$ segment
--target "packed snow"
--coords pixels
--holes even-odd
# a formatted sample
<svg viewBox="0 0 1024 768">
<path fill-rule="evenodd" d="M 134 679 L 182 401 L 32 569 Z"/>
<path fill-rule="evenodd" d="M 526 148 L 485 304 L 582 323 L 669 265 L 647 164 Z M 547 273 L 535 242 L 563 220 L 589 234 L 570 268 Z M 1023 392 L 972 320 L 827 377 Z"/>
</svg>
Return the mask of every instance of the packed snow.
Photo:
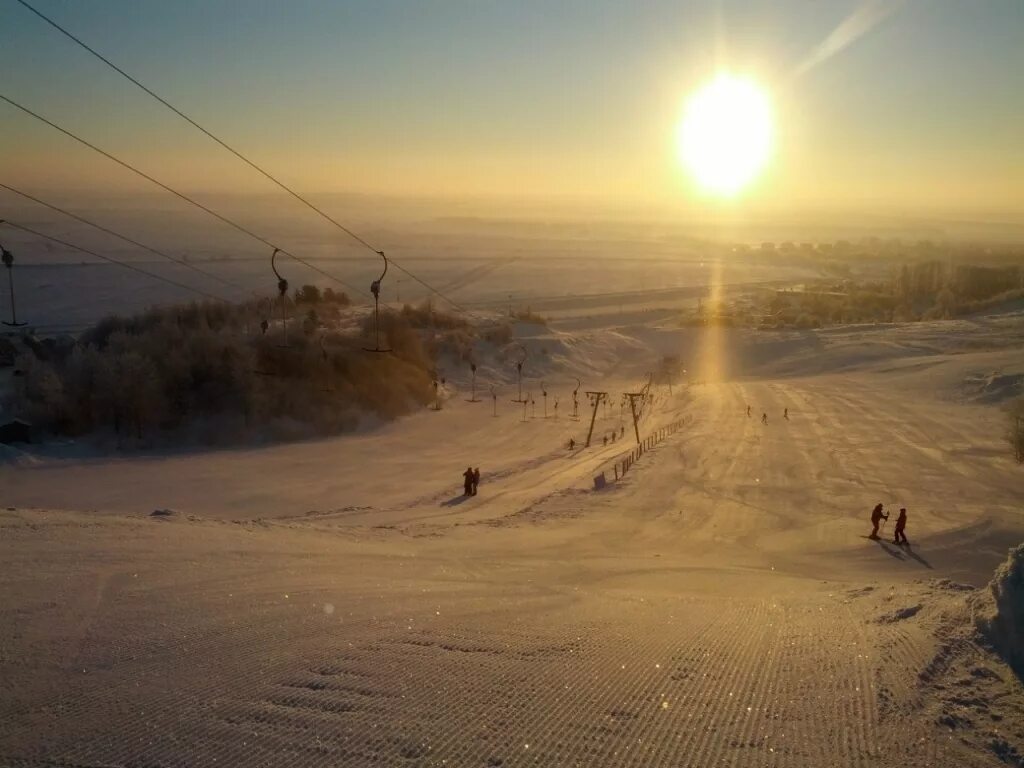
<svg viewBox="0 0 1024 768">
<path fill-rule="evenodd" d="M 483 360 L 480 377 L 499 382 L 497 401 L 470 402 L 469 374 L 451 362 L 442 408 L 327 440 L 216 451 L 84 456 L 69 447 L 8 451 L 0 468 L 0 743 L 0 763 L 15 766 L 527 766 L 986 766 L 1023 764 L 1024 692 L 1020 678 L 1024 475 L 1005 444 L 999 401 L 1024 375 L 1024 315 L 1008 314 L 957 321 L 785 331 L 680 328 L 669 313 L 603 314 L 589 307 L 544 326 L 520 325 L 516 335 L 529 352 L 524 384 L 537 405 L 519 405 L 512 361 Z M 641 437 L 662 434 L 620 475 L 637 442 L 620 394 L 642 386 L 670 354 L 682 369 L 672 384 L 655 377 L 655 401 L 640 423 Z M 891 512 L 907 507 L 909 547 L 891 544 L 893 519 L 871 540 L 869 510 L 879 501 Z M 482 468 L 479 496 L 463 497 L 460 477 L 467 465 Z M 588 390 L 612 393 L 597 414 L 590 448 Z M 577 377 L 582 381 L 579 418 L 570 418 Z"/>
</svg>

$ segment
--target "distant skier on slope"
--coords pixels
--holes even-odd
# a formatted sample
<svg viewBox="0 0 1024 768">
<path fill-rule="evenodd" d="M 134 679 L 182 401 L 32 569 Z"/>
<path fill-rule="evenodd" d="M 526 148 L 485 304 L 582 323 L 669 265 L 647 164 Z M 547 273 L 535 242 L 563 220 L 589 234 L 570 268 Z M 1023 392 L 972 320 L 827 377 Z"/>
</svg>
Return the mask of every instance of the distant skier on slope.
<svg viewBox="0 0 1024 768">
<path fill-rule="evenodd" d="M 749 419 L 751 416 L 751 406 L 748 404 L 746 407 L 746 414 Z"/>
<path fill-rule="evenodd" d="M 904 532 L 907 518 L 907 513 L 905 508 L 900 508 L 899 515 L 895 524 L 895 534 L 893 543 L 898 545 L 905 544 L 909 546 L 909 542 Z"/>
<path fill-rule="evenodd" d="M 480 480 L 480 471 L 479 466 L 473 470 L 472 487 L 472 495 L 477 495 L 478 488 Z"/>
<path fill-rule="evenodd" d="M 871 520 L 873 527 L 869 538 L 877 539 L 879 526 L 882 520 L 888 520 L 888 515 L 883 513 L 883 503 L 878 503 L 873 510 L 871 516 Z"/>
<path fill-rule="evenodd" d="M 788 420 L 788 408 L 787 406 L 784 410 L 784 419 Z"/>
<path fill-rule="evenodd" d="M 474 472 L 472 467 L 467 467 L 467 470 L 463 473 L 464 481 L 464 495 L 469 496 L 473 495 L 473 484 Z"/>
<path fill-rule="evenodd" d="M 767 414 L 765 411 L 762 415 L 762 424 L 767 424 L 768 420 Z"/>
</svg>

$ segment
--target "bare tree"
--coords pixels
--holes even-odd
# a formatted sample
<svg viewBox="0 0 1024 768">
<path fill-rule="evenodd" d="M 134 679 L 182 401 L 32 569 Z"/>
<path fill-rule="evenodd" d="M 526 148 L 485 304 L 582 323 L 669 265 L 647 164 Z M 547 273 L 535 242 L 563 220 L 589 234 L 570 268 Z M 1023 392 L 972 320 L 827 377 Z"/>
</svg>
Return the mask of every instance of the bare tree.
<svg viewBox="0 0 1024 768">
<path fill-rule="evenodd" d="M 1013 402 L 1008 410 L 1008 422 L 1007 437 L 1014 452 L 1014 457 L 1018 463 L 1024 463 L 1024 398 L 1019 398 Z"/>
</svg>

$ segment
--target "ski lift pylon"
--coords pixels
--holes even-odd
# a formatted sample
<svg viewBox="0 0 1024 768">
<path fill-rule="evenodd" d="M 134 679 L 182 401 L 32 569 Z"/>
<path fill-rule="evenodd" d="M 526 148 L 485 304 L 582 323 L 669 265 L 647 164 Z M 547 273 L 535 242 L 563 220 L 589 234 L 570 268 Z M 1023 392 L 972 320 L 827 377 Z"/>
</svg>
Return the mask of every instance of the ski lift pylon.
<svg viewBox="0 0 1024 768">
<path fill-rule="evenodd" d="M 522 355 L 521 359 L 517 361 L 516 365 L 517 371 L 517 377 L 518 395 L 517 399 L 512 401 L 515 403 L 522 403 L 525 405 L 525 401 L 522 396 L 522 368 L 528 356 L 528 352 L 524 346 L 520 344 L 519 349 Z"/>
<path fill-rule="evenodd" d="M 376 251 L 380 255 L 384 262 L 384 269 L 379 278 L 371 283 L 370 289 L 374 299 L 374 336 L 375 344 L 374 348 L 363 347 L 364 351 L 374 353 L 387 353 L 393 351 L 389 348 L 382 348 L 380 344 L 379 301 L 382 282 L 388 271 L 388 261 L 383 251 Z"/>
<path fill-rule="evenodd" d="M 0 244 L 0 257 L 2 257 L 2 262 L 6 269 L 8 277 L 11 307 L 11 322 L 3 321 L 3 324 L 10 327 L 20 327 L 26 325 L 26 322 L 17 322 L 16 312 L 15 295 L 13 279 L 13 272 L 14 258 L 12 253 Z M 4 223 L 1 219 L 0 223 Z"/>
<path fill-rule="evenodd" d="M 474 361 L 470 363 L 471 375 L 471 397 L 467 402 L 475 403 L 481 400 L 476 396 L 476 379 L 477 365 Z"/>
</svg>

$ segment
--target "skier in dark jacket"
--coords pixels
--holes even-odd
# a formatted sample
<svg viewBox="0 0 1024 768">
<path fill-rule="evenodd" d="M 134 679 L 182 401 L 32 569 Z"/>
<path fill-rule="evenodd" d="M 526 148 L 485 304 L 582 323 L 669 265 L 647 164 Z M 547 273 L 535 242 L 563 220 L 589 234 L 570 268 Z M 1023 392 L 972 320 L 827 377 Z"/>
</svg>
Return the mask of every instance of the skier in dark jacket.
<svg viewBox="0 0 1024 768">
<path fill-rule="evenodd" d="M 472 495 L 477 495 L 478 486 L 480 481 L 480 471 L 479 466 L 473 470 L 472 487 Z"/>
<path fill-rule="evenodd" d="M 474 472 L 472 467 L 467 467 L 467 470 L 463 473 L 464 481 L 464 493 L 467 497 L 473 495 L 473 486 Z"/>
<path fill-rule="evenodd" d="M 878 503 L 873 510 L 871 516 L 871 520 L 873 528 L 869 538 L 878 538 L 878 531 L 880 523 L 883 519 L 888 521 L 888 515 L 883 513 L 883 503 Z"/>
<path fill-rule="evenodd" d="M 906 537 L 904 532 L 907 518 L 907 513 L 905 508 L 900 508 L 898 517 L 895 526 L 894 544 L 907 544 L 909 547 L 909 542 Z"/>
</svg>

